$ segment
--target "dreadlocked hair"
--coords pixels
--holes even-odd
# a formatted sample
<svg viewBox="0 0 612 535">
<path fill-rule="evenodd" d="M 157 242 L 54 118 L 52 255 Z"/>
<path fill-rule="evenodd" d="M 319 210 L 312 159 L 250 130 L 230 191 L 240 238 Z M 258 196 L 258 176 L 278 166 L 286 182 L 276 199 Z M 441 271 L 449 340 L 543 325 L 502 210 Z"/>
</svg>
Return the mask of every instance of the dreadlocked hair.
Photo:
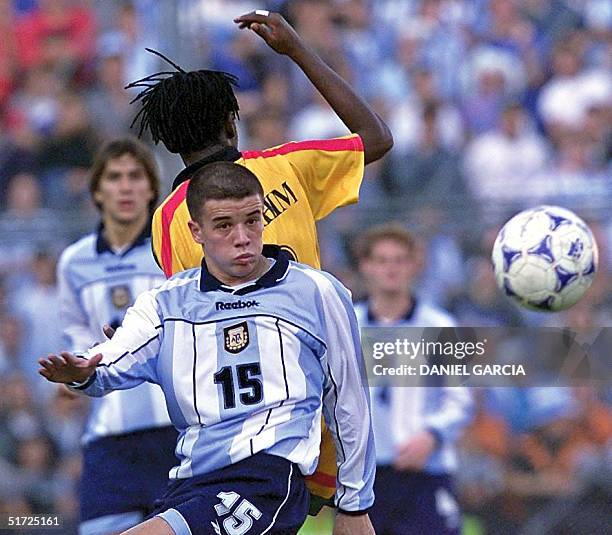
<svg viewBox="0 0 612 535">
<path fill-rule="evenodd" d="M 221 71 L 201 70 L 187 72 L 157 51 L 147 48 L 146 50 L 158 56 L 174 67 L 177 71 L 162 71 L 130 83 L 125 88 L 144 88 L 130 103 L 140 101 L 141 107 L 130 126 L 132 127 L 139 122 L 139 138 L 146 131 L 150 132 L 152 139 L 156 145 L 160 140 L 171 153 L 188 154 L 203 149 L 209 144 L 217 142 L 225 123 L 232 114 L 238 118 L 239 107 L 232 86 L 237 86 L 237 78 L 233 75 Z"/>
</svg>

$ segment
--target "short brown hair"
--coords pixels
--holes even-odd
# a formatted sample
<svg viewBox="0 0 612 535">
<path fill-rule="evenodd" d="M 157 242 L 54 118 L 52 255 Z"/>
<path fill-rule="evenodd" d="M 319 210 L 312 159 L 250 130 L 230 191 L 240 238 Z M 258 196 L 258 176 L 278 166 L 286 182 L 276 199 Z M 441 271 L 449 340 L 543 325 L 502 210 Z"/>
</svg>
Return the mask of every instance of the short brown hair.
<svg viewBox="0 0 612 535">
<path fill-rule="evenodd" d="M 417 243 L 415 238 L 412 233 L 399 223 L 390 223 L 376 226 L 369 229 L 363 234 L 358 237 L 355 247 L 355 254 L 358 260 L 362 260 L 370 258 L 373 249 L 379 242 L 387 240 L 397 242 L 406 248 L 410 254 L 417 250 Z"/>
<path fill-rule="evenodd" d="M 187 206 L 192 220 L 198 220 L 202 207 L 207 200 L 213 199 L 217 200 L 226 199 L 241 199 L 253 195 L 258 195 L 263 199 L 263 189 L 256 175 L 244 166 L 226 161 L 220 161 L 208 164 L 199 169 L 192 177 L 187 190 L 186 199 Z"/>
<path fill-rule="evenodd" d="M 159 197 L 160 187 L 160 181 L 158 168 L 152 151 L 143 143 L 131 136 L 125 137 L 113 140 L 105 144 L 97 153 L 94 159 L 90 172 L 90 182 L 89 186 L 92 197 L 97 190 L 104 171 L 109 160 L 115 159 L 127 154 L 133 156 L 144 168 L 153 192 L 153 197 L 149 205 L 150 212 L 156 205 Z M 96 202 L 96 206 L 100 209 L 100 206 Z"/>
</svg>

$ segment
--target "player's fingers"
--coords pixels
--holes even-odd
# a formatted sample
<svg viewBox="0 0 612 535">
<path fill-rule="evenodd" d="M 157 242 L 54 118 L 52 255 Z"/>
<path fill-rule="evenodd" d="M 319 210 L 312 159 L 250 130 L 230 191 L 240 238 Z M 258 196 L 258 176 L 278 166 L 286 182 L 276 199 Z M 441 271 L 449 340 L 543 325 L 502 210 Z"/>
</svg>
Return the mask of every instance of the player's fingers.
<svg viewBox="0 0 612 535">
<path fill-rule="evenodd" d="M 270 31 L 266 26 L 256 23 L 255 23 L 250 26 L 250 29 L 253 31 L 265 40 L 267 41 L 269 36 L 270 36 Z"/>
<path fill-rule="evenodd" d="M 91 367 L 97 366 L 101 361 L 103 357 L 103 355 L 102 354 L 98 354 L 89 359 L 89 363 Z"/>
<path fill-rule="evenodd" d="M 49 357 L 49 360 L 57 367 L 63 367 L 66 365 L 66 361 L 63 357 L 54 355 L 53 355 Z"/>
<path fill-rule="evenodd" d="M 48 360 L 43 358 L 42 358 L 38 360 L 38 363 L 44 368 L 50 370 L 54 368 L 53 364 Z"/>
<path fill-rule="evenodd" d="M 271 18 L 269 14 L 266 16 L 262 10 L 258 10 L 259 13 L 256 11 L 236 17 L 234 20 L 235 23 L 240 24 L 248 25 L 254 23 L 266 24 L 266 23 L 270 22 Z"/>
<path fill-rule="evenodd" d="M 52 376 L 51 372 L 43 368 L 41 368 L 37 370 L 39 374 L 47 379 L 50 379 Z"/>
<path fill-rule="evenodd" d="M 66 364 L 73 366 L 79 366 L 79 359 L 69 352 L 63 351 L 64 352 L 60 352 L 60 357 L 64 360 Z"/>
</svg>

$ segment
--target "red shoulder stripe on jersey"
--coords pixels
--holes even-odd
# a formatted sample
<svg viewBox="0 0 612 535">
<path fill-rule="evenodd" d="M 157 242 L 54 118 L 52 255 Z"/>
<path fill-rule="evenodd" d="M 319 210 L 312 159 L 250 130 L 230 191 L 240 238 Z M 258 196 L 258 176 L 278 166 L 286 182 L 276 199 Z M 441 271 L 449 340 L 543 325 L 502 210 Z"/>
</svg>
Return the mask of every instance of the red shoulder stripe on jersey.
<svg viewBox="0 0 612 535">
<path fill-rule="evenodd" d="M 319 485 L 332 488 L 336 488 L 336 477 L 322 472 L 321 471 L 317 471 L 311 475 L 305 477 L 305 481 L 311 481 Z"/>
<path fill-rule="evenodd" d="M 334 152 L 335 151 L 363 151 L 363 144 L 360 136 L 355 136 L 351 138 L 323 140 L 314 140 L 298 142 L 292 142 L 285 144 L 273 149 L 268 149 L 261 151 L 243 151 L 242 155 L 244 159 L 267 158 L 299 151 L 308 150 L 314 150 Z"/>
<path fill-rule="evenodd" d="M 162 221 L 161 225 L 162 229 L 161 244 L 161 258 L 162 268 L 165 274 L 168 279 L 172 274 L 172 248 L 170 228 L 175 212 L 185 198 L 189 180 L 187 180 L 180 185 L 167 203 L 163 206 L 161 216 Z"/>
</svg>

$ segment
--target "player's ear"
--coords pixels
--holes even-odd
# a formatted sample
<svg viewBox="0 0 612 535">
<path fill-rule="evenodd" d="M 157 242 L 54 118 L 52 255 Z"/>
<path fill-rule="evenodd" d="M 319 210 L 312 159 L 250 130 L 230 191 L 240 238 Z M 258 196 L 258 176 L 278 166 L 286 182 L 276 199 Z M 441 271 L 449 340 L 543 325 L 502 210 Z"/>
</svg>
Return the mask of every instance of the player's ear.
<svg viewBox="0 0 612 535">
<path fill-rule="evenodd" d="M 203 238 L 202 227 L 197 221 L 191 220 L 188 222 L 188 226 L 195 242 L 202 245 L 204 244 Z"/>
<path fill-rule="evenodd" d="M 228 140 L 232 142 L 232 144 L 236 145 L 238 134 L 237 126 L 235 117 L 233 113 L 229 115 L 229 116 L 225 124 L 225 134 Z"/>
<path fill-rule="evenodd" d="M 150 203 L 155 197 L 155 193 L 152 182 L 150 182 L 150 185 L 149 190 L 147 194 L 148 199 L 147 199 Z"/>
</svg>

